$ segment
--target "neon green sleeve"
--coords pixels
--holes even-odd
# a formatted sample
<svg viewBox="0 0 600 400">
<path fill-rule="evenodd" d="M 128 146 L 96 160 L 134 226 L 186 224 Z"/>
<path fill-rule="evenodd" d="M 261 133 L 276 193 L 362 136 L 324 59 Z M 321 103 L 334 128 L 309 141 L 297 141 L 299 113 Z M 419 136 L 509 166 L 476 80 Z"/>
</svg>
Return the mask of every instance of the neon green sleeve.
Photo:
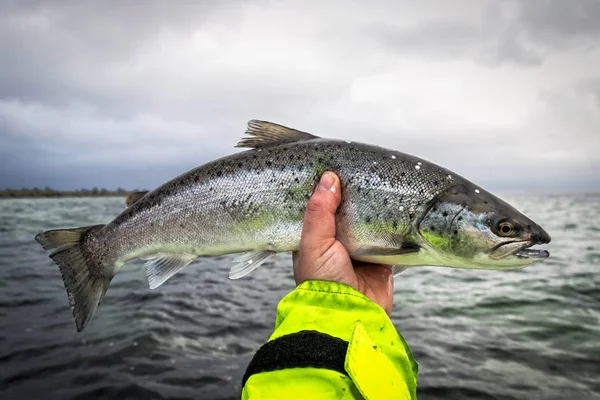
<svg viewBox="0 0 600 400">
<path fill-rule="evenodd" d="M 405 399 L 416 399 L 416 382 L 418 367 L 406 343 L 382 308 L 361 293 L 346 285 L 334 282 L 318 281 L 306 281 L 279 302 L 274 333 L 265 345 L 258 350 L 250 364 L 243 379 L 242 400 L 272 399 Z"/>
</svg>

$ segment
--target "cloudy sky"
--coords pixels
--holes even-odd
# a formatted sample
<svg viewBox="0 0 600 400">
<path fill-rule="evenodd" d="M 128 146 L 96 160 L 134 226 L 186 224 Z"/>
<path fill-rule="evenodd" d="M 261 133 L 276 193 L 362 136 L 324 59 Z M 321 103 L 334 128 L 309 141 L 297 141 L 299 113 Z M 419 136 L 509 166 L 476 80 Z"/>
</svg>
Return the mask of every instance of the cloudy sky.
<svg viewBox="0 0 600 400">
<path fill-rule="evenodd" d="M 367 142 L 415 154 L 445 166 L 492 190 L 600 191 L 600 0 L 416 1 L 122 1 L 5 1 L 0 2 L 0 188 L 42 186 L 68 189 L 87 187 L 151 188 L 206 161 L 232 153 L 250 118 L 267 119 L 323 136 Z"/>
</svg>

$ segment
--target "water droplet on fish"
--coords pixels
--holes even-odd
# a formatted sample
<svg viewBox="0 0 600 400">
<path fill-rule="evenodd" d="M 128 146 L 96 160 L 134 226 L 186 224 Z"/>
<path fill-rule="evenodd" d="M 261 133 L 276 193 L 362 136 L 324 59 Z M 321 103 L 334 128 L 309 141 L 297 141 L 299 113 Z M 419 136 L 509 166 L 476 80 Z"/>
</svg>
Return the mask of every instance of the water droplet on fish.
<svg viewBox="0 0 600 400">
<path fill-rule="evenodd" d="M 249 260 L 248 263 L 248 264 L 252 264 L 253 262 L 253 260 Z"/>
<path fill-rule="evenodd" d="M 344 141 L 348 144 L 351 144 L 352 142 L 348 140 Z"/>
<path fill-rule="evenodd" d="M 135 367 L 134 366 L 130 366 L 129 369 L 130 371 L 134 371 Z"/>
<path fill-rule="evenodd" d="M 133 344 L 134 347 L 138 346 L 138 342 L 136 341 L 134 341 Z"/>
<path fill-rule="evenodd" d="M 111 341 L 109 344 L 109 347 L 113 347 L 114 345 L 113 341 L 112 343 Z"/>
<path fill-rule="evenodd" d="M 374 161 L 373 164 L 376 165 L 378 163 Z"/>
<path fill-rule="evenodd" d="M 447 176 L 448 179 L 452 179 L 452 176 L 450 175 Z"/>
<path fill-rule="evenodd" d="M 419 167 L 421 165 L 423 164 L 420 162 L 418 162 Z"/>
<path fill-rule="evenodd" d="M 391 156 L 392 159 L 396 159 L 396 156 L 394 155 Z"/>
<path fill-rule="evenodd" d="M 419 165 L 416 165 L 415 167 L 418 171 L 421 167 Z"/>
<path fill-rule="evenodd" d="M 403 211 L 405 209 L 403 208 L 405 207 L 401 206 L 399 207 L 400 211 Z"/>
<path fill-rule="evenodd" d="M 27 328 L 26 327 L 25 332 L 30 332 L 33 330 L 31 328 Z"/>
<path fill-rule="evenodd" d="M 480 193 L 480 190 L 479 189 L 475 189 L 475 193 Z"/>
</svg>

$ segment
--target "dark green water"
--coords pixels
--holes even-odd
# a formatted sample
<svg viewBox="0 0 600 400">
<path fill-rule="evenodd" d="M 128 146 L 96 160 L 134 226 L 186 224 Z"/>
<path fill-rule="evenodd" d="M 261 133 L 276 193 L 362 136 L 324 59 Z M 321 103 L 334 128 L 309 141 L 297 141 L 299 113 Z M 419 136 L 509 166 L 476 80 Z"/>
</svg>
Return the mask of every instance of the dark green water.
<svg viewBox="0 0 600 400">
<path fill-rule="evenodd" d="M 126 266 L 114 279 L 96 317 L 81 335 L 76 332 L 59 271 L 32 237 L 41 230 L 106 223 L 123 210 L 123 198 L 80 198 L 70 199 L 0 200 L 0 399 L 149 398 L 239 399 L 241 377 L 252 355 L 271 333 L 278 300 L 294 288 L 290 255 L 281 255 L 240 281 L 227 280 L 231 257 L 207 258 L 195 263 L 155 291 L 148 290 L 141 262 Z M 553 242 L 546 247 L 553 255 L 543 263 L 518 271 L 483 271 L 430 268 L 411 268 L 396 280 L 395 306 L 392 318 L 408 342 L 420 364 L 419 399 L 600 399 L 600 195 L 508 196 L 507 198 L 550 232 Z"/>
</svg>

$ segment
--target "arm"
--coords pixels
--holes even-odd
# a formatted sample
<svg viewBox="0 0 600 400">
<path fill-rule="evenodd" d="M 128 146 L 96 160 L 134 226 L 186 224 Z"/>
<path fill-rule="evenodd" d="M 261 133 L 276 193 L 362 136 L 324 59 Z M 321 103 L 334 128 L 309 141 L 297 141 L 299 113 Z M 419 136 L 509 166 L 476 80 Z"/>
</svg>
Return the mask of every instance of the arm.
<svg viewBox="0 0 600 400">
<path fill-rule="evenodd" d="M 257 351 L 244 376 L 242 398 L 247 400 L 276 398 L 295 399 L 392 399 L 416 399 L 416 384 L 417 366 L 407 345 L 388 317 L 392 307 L 393 279 L 390 268 L 386 266 L 352 262 L 342 244 L 335 239 L 335 212 L 341 200 L 340 182 L 335 174 L 325 173 L 307 206 L 299 252 L 294 255 L 294 273 L 298 287 L 281 301 L 278 307 L 275 331 L 267 343 Z"/>
</svg>

